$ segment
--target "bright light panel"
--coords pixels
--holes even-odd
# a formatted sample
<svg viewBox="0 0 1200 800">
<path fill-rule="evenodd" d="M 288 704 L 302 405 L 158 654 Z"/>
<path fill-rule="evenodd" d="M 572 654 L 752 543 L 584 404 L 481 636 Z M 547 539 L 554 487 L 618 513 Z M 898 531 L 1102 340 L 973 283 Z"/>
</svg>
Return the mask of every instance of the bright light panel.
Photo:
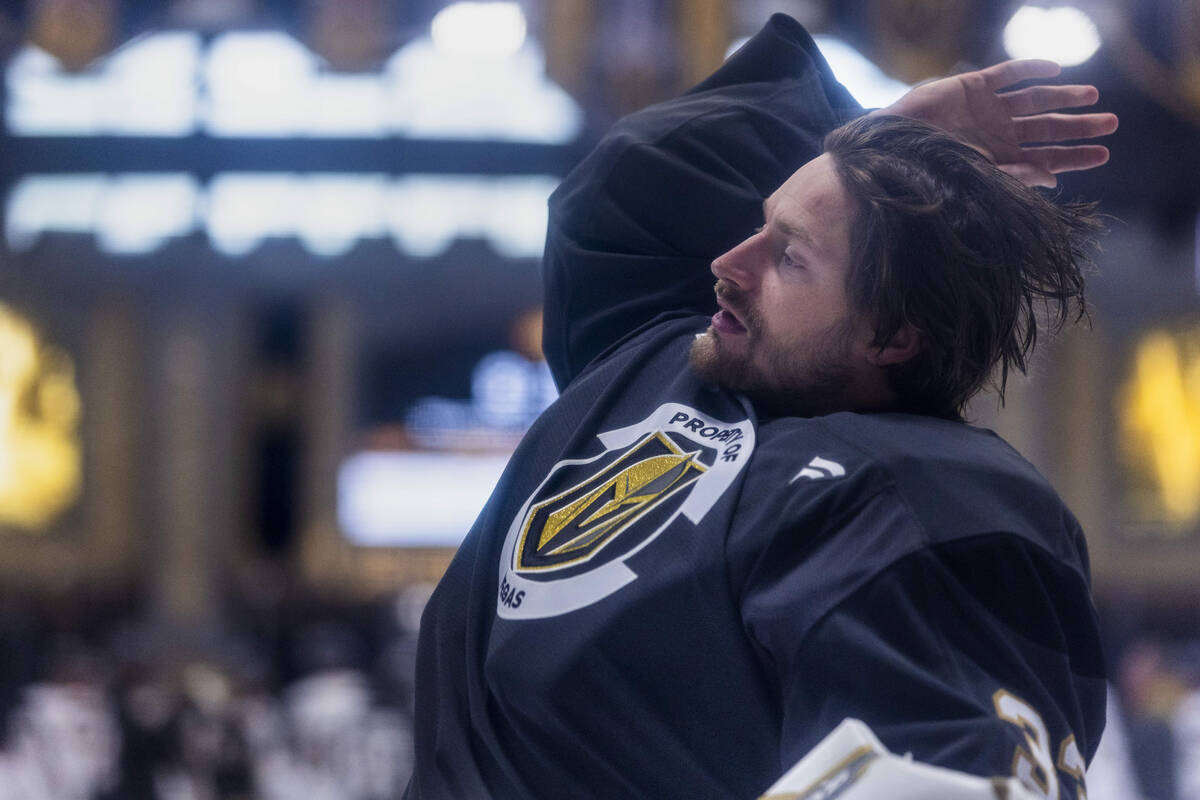
<svg viewBox="0 0 1200 800">
<path fill-rule="evenodd" d="M 29 176 L 21 179 L 9 194 L 6 210 L 6 238 L 13 251 L 26 250 L 34 246 L 44 232 L 71 233 L 89 233 L 95 230 L 97 213 L 106 188 L 106 178 L 100 175 L 74 175 L 70 176 Z"/>
<path fill-rule="evenodd" d="M 341 529 L 354 544 L 369 546 L 458 547 L 493 490 L 508 460 L 506 455 L 495 456 L 405 452 L 366 452 L 352 455 L 343 462 L 338 472 L 337 511 Z"/>
<path fill-rule="evenodd" d="M 413 176 L 395 179 L 379 174 L 328 174 L 222 173 L 204 188 L 188 174 L 26 176 L 9 193 L 5 217 L 7 242 L 14 251 L 31 249 L 43 233 L 95 233 L 100 249 L 117 254 L 150 253 L 171 237 L 184 236 L 203 226 L 216 250 L 231 256 L 244 256 L 269 238 L 297 237 L 314 255 L 329 257 L 344 254 L 360 240 L 391 237 L 402 252 L 419 258 L 440 255 L 459 239 L 485 239 L 500 257 L 537 258 L 545 241 L 548 198 L 558 181 L 549 175 L 502 178 L 475 176 Z"/>
<path fill-rule="evenodd" d="M 736 38 L 727 48 L 724 55 L 725 60 L 729 58 L 748 42 L 750 37 L 746 36 Z"/>
<path fill-rule="evenodd" d="M 899 99 L 911 86 L 889 76 L 883 72 L 872 62 L 847 43 L 836 37 L 825 35 L 816 35 L 814 40 L 839 82 L 864 106 L 870 108 L 887 106 Z M 726 59 L 733 56 L 750 38 L 742 37 L 733 41 L 728 47 L 725 54 Z"/>
<path fill-rule="evenodd" d="M 306 133 L 312 136 L 379 138 L 387 133 L 385 106 L 387 99 L 386 86 L 378 75 L 339 75 L 323 74 L 315 76 L 308 90 L 307 115 L 304 126 Z"/>
<path fill-rule="evenodd" d="M 104 132 L 100 120 L 106 99 L 103 82 L 92 74 L 66 76 L 57 59 L 33 45 L 26 45 L 11 59 L 6 74 L 8 101 L 6 120 L 9 130 L 18 135 L 53 135 L 92 134 Z"/>
<path fill-rule="evenodd" d="M 477 181 L 464 177 L 444 177 L 414 176 L 399 179 L 389 192 L 387 219 L 390 232 L 399 249 L 419 257 L 429 257 L 437 255 L 449 248 L 463 222 L 478 216 L 478 202 Z"/>
<path fill-rule="evenodd" d="M 557 179 L 547 176 L 495 179 L 489 188 L 490 200 L 480 208 L 482 233 L 500 255 L 515 258 L 539 257 L 544 247 L 548 221 L 548 200 L 558 183 Z"/>
<path fill-rule="evenodd" d="M 1144 514 L 1168 521 L 1179 535 L 1192 532 L 1200 518 L 1200 329 L 1178 334 L 1163 330 L 1155 330 L 1146 335 L 1138 345 L 1130 373 L 1121 392 L 1121 422 L 1122 444 L 1127 461 L 1134 473 L 1150 477 L 1151 491 L 1143 498 Z"/>
<path fill-rule="evenodd" d="M 1002 40 L 1007 53 L 1014 58 L 1037 58 L 1053 60 L 1064 66 L 1078 65 L 1090 59 L 1100 47 L 1101 38 L 1095 22 L 1081 9 L 1071 6 L 1061 6 L 1049 8 L 1027 5 L 1018 9 L 1005 27 Z"/>
<path fill-rule="evenodd" d="M 500 351 L 486 355 L 475 367 L 472 374 L 472 411 L 476 424 L 499 428 L 527 428 L 556 397 L 548 365 L 543 361 L 534 362 L 512 351 Z"/>
<path fill-rule="evenodd" d="M 67 74 L 56 58 L 28 44 L 11 61 L 6 75 L 9 97 L 7 119 L 9 130 L 19 135 L 96 135 L 100 134 L 174 136 L 188 135 L 195 128 L 196 106 L 195 76 L 200 49 L 200 37 L 193 33 L 166 33 L 143 37 L 117 51 L 97 67 L 83 74 Z"/>
<path fill-rule="evenodd" d="M 543 57 L 535 47 L 526 47 L 510 57 L 482 64 L 450 54 L 427 39 L 416 39 L 397 52 L 386 65 L 388 125 L 391 130 L 413 138 L 486 139 L 556 143 L 571 142 L 583 128 L 582 110 L 567 93 L 546 78 Z"/>
<path fill-rule="evenodd" d="M 387 223 L 390 232 L 400 249 L 419 258 L 440 255 L 457 239 L 487 239 L 500 254 L 511 258 L 538 257 L 544 245 L 547 220 L 546 202 L 558 181 L 548 176 L 505 179 L 488 179 L 466 176 L 412 176 L 397 180 L 389 192 Z"/>
<path fill-rule="evenodd" d="M 266 238 L 291 236 L 295 230 L 296 207 L 299 199 L 295 177 L 287 174 L 280 175 L 240 173 L 216 175 L 213 180 L 208 201 L 207 231 L 214 248 L 228 255 L 239 256 L 247 254 Z"/>
<path fill-rule="evenodd" d="M 525 19 L 515 3 L 459 3 L 444 10 L 435 22 L 436 37 L 419 37 L 398 50 L 381 73 L 345 75 L 322 72 L 319 59 L 297 40 L 281 32 L 229 32 L 216 37 L 206 51 L 200 36 L 191 32 L 164 32 L 140 37 L 81 75 L 68 73 L 53 55 L 27 44 L 10 60 L 7 72 L 7 128 L 17 135 L 93 135 L 186 136 L 203 127 L 216 136 L 327 137 L 370 138 L 393 135 L 415 138 L 489 139 L 549 143 L 571 142 L 582 131 L 583 113 L 571 96 L 546 78 L 543 54 L 535 42 L 525 40 Z"/>
<path fill-rule="evenodd" d="M 471 399 L 460 400 L 437 397 L 424 397 L 414 403 L 405 413 L 404 424 L 413 441 L 423 447 L 434 450 L 510 450 L 515 447 L 521 435 L 558 396 L 548 365 L 544 360 L 532 361 L 525 356 L 511 351 L 497 351 L 484 356 L 471 371 Z"/>
<path fill-rule="evenodd" d="M 186 235 L 194 229 L 199 189 L 194 177 L 184 174 L 117 175 L 107 186 L 104 201 L 97 207 L 96 232 L 100 249 L 117 254 L 144 254 L 158 248 L 169 238 Z"/>
<path fill-rule="evenodd" d="M 815 36 L 814 40 L 837 78 L 858 102 L 867 108 L 885 107 L 896 101 L 910 89 L 909 85 L 888 76 L 872 62 L 843 40 L 829 36 Z"/>
<path fill-rule="evenodd" d="M 473 60 L 503 58 L 513 55 L 521 49 L 526 39 L 526 21 L 520 6 L 514 2 L 456 2 L 444 8 L 434 17 L 431 27 L 432 40 L 438 49 L 455 58 Z"/>
<path fill-rule="evenodd" d="M 199 35 L 189 32 L 173 32 L 151 35 L 137 39 L 111 56 L 107 62 L 105 83 L 109 97 L 106 131 L 117 134 L 167 136 L 186 136 L 196 128 L 197 98 L 193 83 L 199 65 L 202 43 Z"/>
<path fill-rule="evenodd" d="M 289 35 L 279 32 L 230 32 L 217 37 L 209 51 L 205 68 L 209 97 L 206 119 L 207 130 L 217 136 L 265 136 L 294 135 L 304 130 L 308 110 L 309 92 L 316 70 L 316 59 L 306 48 Z"/>
<path fill-rule="evenodd" d="M 81 488 L 81 447 L 78 432 L 81 403 L 75 380 L 73 363 L 66 353 L 42 340 L 28 320 L 0 302 L 0 524 L 39 531 L 74 502 Z"/>
<path fill-rule="evenodd" d="M 384 215 L 386 180 L 384 176 L 329 176 L 307 176 L 298 187 L 300 200 L 297 217 L 294 221 L 295 232 L 310 252 L 321 256 L 332 257 L 348 252 L 360 238 L 382 238 L 384 231 Z"/>
</svg>

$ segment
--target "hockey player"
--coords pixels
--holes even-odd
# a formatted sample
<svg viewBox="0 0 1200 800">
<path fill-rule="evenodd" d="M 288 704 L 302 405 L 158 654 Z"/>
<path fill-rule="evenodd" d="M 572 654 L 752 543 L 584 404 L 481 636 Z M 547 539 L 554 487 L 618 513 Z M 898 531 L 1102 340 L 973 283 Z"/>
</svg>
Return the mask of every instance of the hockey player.
<svg viewBox="0 0 1200 800">
<path fill-rule="evenodd" d="M 995 435 L 960 422 L 961 409 L 995 369 L 1022 368 L 1036 332 L 1034 308 L 1042 299 L 1063 319 L 1082 296 L 1080 269 L 1095 225 L 1081 210 L 1058 207 L 992 165 L 1029 184 L 1054 185 L 1054 173 L 1103 164 L 1108 152 L 1098 145 L 1025 148 L 1022 143 L 1089 139 L 1115 129 L 1112 115 L 1050 113 L 1096 102 L 1094 88 L 1040 85 L 998 94 L 1013 83 L 1057 73 L 1047 62 L 1013 62 L 921 86 L 880 116 L 864 117 L 798 23 L 779 15 L 710 78 L 682 97 L 623 119 L 553 195 L 546 256 L 546 352 L 563 395 L 532 427 L 426 608 L 419 644 L 415 771 L 407 798 L 754 798 L 846 718 L 862 720 L 886 748 L 937 766 L 984 776 L 1015 777 L 1042 797 L 1082 796 L 1084 768 L 1103 730 L 1105 687 L 1083 535 L 1071 513 L 1032 467 Z"/>
</svg>

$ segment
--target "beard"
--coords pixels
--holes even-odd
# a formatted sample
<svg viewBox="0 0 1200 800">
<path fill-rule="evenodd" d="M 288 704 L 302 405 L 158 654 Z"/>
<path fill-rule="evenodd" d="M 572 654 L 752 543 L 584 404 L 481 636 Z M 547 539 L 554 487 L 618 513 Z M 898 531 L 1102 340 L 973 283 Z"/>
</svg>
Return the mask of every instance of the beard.
<svg viewBox="0 0 1200 800">
<path fill-rule="evenodd" d="M 808 341 L 790 345 L 764 336 L 764 325 L 756 310 L 747 303 L 743 293 L 719 281 L 716 293 L 737 315 L 746 329 L 744 352 L 731 352 L 722 342 L 721 335 L 711 327 L 694 341 L 689 356 L 690 367 L 702 380 L 745 395 L 763 411 L 776 416 L 817 416 L 851 408 L 853 373 L 850 367 L 851 319 L 838 322 Z"/>
</svg>

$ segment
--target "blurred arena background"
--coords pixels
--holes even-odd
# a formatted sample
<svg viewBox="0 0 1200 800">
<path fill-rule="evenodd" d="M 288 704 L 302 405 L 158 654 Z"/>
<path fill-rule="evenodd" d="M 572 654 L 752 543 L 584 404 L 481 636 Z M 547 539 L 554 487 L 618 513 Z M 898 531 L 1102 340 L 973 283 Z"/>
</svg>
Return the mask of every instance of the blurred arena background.
<svg viewBox="0 0 1200 800">
<path fill-rule="evenodd" d="M 1113 223 L 1091 289 L 1093 325 L 1047 346 L 1001 410 L 992 395 L 976 406 L 975 421 L 998 430 L 1050 477 L 1085 524 L 1115 689 L 1111 725 L 1088 787 L 1095 798 L 1200 799 L 1200 249 L 1200 0 L 527 0 L 483 3 L 434 0 L 2 0 L 0 7 L 0 712 L 0 798 L 369 799 L 395 797 L 408 776 L 415 634 L 422 606 L 526 426 L 556 394 L 540 354 L 539 260 L 548 192 L 615 118 L 697 82 L 774 11 L 790 12 L 814 32 L 838 74 L 865 106 L 882 106 L 917 81 L 1021 55 L 1060 59 L 1066 81 L 1099 85 L 1102 108 L 1121 115 L 1109 167 L 1061 180 L 1061 195 L 1098 201 Z"/>
</svg>

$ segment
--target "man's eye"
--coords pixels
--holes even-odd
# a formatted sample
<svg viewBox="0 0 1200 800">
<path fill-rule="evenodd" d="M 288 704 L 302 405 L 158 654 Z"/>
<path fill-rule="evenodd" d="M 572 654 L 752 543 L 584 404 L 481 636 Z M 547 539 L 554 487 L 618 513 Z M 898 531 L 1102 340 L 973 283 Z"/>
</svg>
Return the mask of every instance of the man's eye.
<svg viewBox="0 0 1200 800">
<path fill-rule="evenodd" d="M 798 267 L 802 266 L 801 263 L 786 251 L 784 251 L 782 258 L 782 262 L 785 266 L 792 267 Z"/>
</svg>

